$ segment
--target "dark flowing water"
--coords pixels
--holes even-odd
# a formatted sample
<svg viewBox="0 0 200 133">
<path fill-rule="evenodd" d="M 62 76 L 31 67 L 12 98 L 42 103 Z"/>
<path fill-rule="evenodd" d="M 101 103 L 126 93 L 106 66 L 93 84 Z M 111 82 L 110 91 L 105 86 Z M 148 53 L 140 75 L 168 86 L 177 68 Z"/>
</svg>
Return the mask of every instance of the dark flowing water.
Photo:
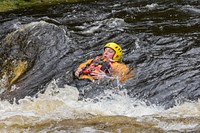
<svg viewBox="0 0 200 133">
<path fill-rule="evenodd" d="M 54 6 L 31 8 L 0 14 L 0 74 L 1 78 L 0 82 L 1 92 L 0 98 L 2 99 L 0 106 L 1 110 L 0 125 L 3 131 L 52 132 L 56 131 L 71 132 L 200 132 L 200 104 L 199 100 L 200 96 L 200 84 L 199 80 L 200 76 L 200 2 L 196 0 L 191 1 L 187 0 L 177 1 L 152 1 L 142 0 L 132 1 L 128 0 L 122 1 L 101 1 L 87 2 L 72 4 L 62 4 Z M 102 53 L 102 48 L 106 42 L 114 41 L 120 44 L 123 49 L 123 62 L 136 70 L 136 75 L 121 85 L 112 82 L 112 80 L 95 82 L 87 86 L 83 86 L 86 100 L 78 100 L 78 90 L 72 86 L 79 83 L 74 77 L 73 74 L 74 69 L 82 62 L 86 60 Z M 19 103 L 17 104 L 9 104 L 15 100 Z M 94 97 L 98 102 L 94 102 Z M 41 90 L 43 94 L 38 93 Z"/>
</svg>

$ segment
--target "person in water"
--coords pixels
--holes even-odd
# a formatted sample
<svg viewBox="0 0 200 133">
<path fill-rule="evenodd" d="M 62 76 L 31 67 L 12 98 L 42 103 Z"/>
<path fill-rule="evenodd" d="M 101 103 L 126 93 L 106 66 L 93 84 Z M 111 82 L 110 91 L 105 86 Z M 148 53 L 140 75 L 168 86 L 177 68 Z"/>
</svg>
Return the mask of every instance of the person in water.
<svg viewBox="0 0 200 133">
<path fill-rule="evenodd" d="M 102 56 L 98 56 L 92 59 L 90 59 L 80 65 L 75 72 L 75 76 L 79 78 L 80 79 L 88 79 L 92 81 L 100 79 L 106 76 L 112 77 L 116 77 L 121 82 L 123 82 L 131 77 L 133 77 L 135 73 L 134 72 L 129 70 L 129 67 L 122 63 L 121 64 L 122 56 L 122 49 L 118 44 L 113 42 L 108 42 L 104 47 L 103 54 Z"/>
</svg>

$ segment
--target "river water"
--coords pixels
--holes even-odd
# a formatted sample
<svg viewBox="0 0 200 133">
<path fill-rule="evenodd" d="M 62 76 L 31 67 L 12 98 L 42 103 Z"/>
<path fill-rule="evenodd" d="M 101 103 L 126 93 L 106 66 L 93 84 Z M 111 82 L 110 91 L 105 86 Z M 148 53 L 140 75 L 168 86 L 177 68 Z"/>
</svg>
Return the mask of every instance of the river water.
<svg viewBox="0 0 200 133">
<path fill-rule="evenodd" d="M 129 133 L 138 132 L 150 133 L 158 132 L 163 133 L 168 132 L 172 133 L 183 132 L 200 132 L 200 84 L 199 80 L 200 76 L 200 61 L 199 57 L 200 53 L 200 3 L 198 0 L 166 1 L 154 0 L 156 1 L 140 0 L 133 1 L 129 0 L 107 1 L 102 0 L 98 1 L 82 2 L 71 4 L 60 4 L 52 6 L 44 6 L 33 8 L 28 8 L 0 14 L 0 67 L 1 75 L 0 86 L 1 90 L 0 113 L 0 132 L 78 132 L 82 133 L 89 132 L 107 133 L 108 132 L 125 132 Z M 136 75 L 128 80 L 124 83 L 120 84 L 112 79 L 94 82 L 89 85 L 82 86 L 85 90 L 85 98 L 81 100 L 79 98 L 80 91 L 75 87 L 78 82 L 73 75 L 74 69 L 82 62 L 97 55 L 101 55 L 103 45 L 110 41 L 114 41 L 120 44 L 123 49 L 123 62 L 128 65 L 136 71 Z"/>
</svg>

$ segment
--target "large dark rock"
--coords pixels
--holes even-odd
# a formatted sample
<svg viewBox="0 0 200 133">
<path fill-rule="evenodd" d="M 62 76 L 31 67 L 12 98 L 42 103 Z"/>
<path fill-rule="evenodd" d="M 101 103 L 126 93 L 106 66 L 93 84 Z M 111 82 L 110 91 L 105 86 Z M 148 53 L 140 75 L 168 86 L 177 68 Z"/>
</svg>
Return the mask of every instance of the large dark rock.
<svg viewBox="0 0 200 133">
<path fill-rule="evenodd" d="M 15 88 L 14 90 L 11 88 L 4 91 L 0 96 L 1 100 L 8 100 L 12 102 L 14 99 L 18 100 L 23 98 L 26 96 L 33 96 L 41 90 L 45 85 L 47 83 L 58 75 L 62 73 L 70 72 L 73 68 L 74 61 L 72 59 L 72 54 L 75 49 L 70 45 L 71 41 L 67 35 L 64 29 L 52 24 L 47 23 L 43 21 L 38 22 L 33 22 L 29 24 L 20 27 L 15 31 L 11 33 L 5 38 L 1 47 L 4 50 L 0 53 L 4 59 L 13 60 L 13 59 L 17 60 L 28 61 L 28 66 L 26 71 L 21 77 L 15 84 Z M 4 67 L 7 67 L 5 63 Z"/>
</svg>

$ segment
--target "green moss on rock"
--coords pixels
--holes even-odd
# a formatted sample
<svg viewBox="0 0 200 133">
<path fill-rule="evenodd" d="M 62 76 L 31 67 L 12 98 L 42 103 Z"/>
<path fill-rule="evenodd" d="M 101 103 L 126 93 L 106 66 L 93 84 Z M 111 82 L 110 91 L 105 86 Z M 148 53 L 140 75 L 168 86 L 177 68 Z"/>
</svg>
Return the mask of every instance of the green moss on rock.
<svg viewBox="0 0 200 133">
<path fill-rule="evenodd" d="M 88 0 L 0 0 L 0 12 L 4 12 L 14 10 L 23 8 L 28 7 L 36 6 L 47 5 L 51 5 L 63 3 L 68 3 L 83 2 Z"/>
</svg>

